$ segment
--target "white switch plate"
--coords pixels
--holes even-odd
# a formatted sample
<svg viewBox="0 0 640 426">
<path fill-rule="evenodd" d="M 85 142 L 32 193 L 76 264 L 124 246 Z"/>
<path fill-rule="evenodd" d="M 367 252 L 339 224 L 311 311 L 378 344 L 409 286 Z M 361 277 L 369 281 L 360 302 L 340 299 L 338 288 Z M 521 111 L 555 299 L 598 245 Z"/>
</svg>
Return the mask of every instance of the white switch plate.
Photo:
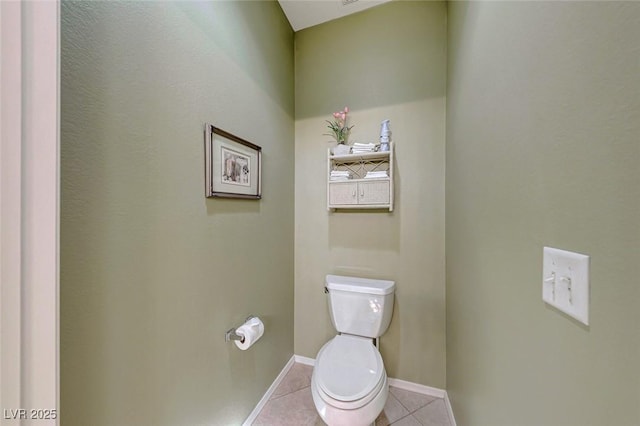
<svg viewBox="0 0 640 426">
<path fill-rule="evenodd" d="M 589 323 L 589 256 L 549 247 L 543 247 L 543 262 L 542 297 L 545 302 L 588 326 Z"/>
</svg>

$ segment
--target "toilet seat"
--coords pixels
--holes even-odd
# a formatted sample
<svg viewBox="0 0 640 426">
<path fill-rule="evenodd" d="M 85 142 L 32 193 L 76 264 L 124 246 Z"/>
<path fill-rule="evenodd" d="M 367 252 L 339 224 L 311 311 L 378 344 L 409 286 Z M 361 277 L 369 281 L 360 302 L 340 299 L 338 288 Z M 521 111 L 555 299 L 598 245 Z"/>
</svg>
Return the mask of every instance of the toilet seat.
<svg viewBox="0 0 640 426">
<path fill-rule="evenodd" d="M 386 375 L 381 355 L 370 339 L 363 337 L 343 334 L 335 337 L 324 345 L 318 354 L 314 374 L 320 397 L 334 407 L 345 409 L 356 409 L 368 403 L 379 394 L 386 381 Z"/>
</svg>

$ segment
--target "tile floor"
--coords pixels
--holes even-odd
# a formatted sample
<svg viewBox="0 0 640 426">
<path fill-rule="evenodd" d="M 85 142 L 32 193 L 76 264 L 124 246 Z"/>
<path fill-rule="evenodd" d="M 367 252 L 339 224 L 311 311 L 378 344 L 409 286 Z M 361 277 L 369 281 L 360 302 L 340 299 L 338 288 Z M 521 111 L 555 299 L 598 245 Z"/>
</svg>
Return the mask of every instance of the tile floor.
<svg viewBox="0 0 640 426">
<path fill-rule="evenodd" d="M 320 426 L 324 425 L 316 411 L 312 398 L 310 387 L 312 367 L 296 363 L 287 374 L 253 423 L 254 426 Z M 376 426 L 451 426 L 447 410 L 443 399 L 420 394 L 393 387 L 390 387 L 390 392 L 383 411 L 375 422 Z"/>
</svg>

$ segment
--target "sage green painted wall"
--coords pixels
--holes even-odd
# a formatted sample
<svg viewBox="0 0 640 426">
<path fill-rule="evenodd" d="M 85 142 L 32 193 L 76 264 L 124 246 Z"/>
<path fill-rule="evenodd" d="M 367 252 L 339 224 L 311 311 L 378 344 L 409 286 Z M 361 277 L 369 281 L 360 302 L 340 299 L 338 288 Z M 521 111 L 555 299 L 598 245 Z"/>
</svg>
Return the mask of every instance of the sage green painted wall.
<svg viewBox="0 0 640 426">
<path fill-rule="evenodd" d="M 314 358 L 322 345 L 335 335 L 323 290 L 325 275 L 330 273 L 396 280 L 397 286 L 395 308 L 390 328 L 381 339 L 381 351 L 389 376 L 441 388 L 445 388 L 444 167 L 446 64 L 446 4 L 442 2 L 391 2 L 354 15 L 296 32 L 296 45 L 295 244 L 295 353 Z M 330 146 L 325 120 L 346 105 L 351 108 L 350 123 L 355 125 L 349 142 L 378 141 L 381 120 L 390 119 L 396 148 L 395 207 L 394 212 L 350 211 L 328 212 L 326 208 L 327 150 Z"/>
<path fill-rule="evenodd" d="M 62 135 L 61 270 L 61 418 L 64 425 L 134 425 L 241 424 L 293 354 L 293 234 L 294 208 L 293 33 L 277 2 L 66 2 L 62 2 L 61 109 Z M 205 199 L 203 177 L 203 126 L 207 121 L 263 147 L 264 198 L 260 201 Z M 260 315 L 267 328 L 263 338 L 246 353 L 223 341 L 225 330 L 241 323 L 250 314 Z"/>
<path fill-rule="evenodd" d="M 640 425 L 640 166 L 640 68 L 638 44 L 640 37 L 640 3 L 626 2 L 454 2 L 449 3 L 449 55 L 447 105 L 447 387 L 459 425 L 474 426 L 549 425 L 565 426 Z M 587 328 L 543 303 L 541 299 L 542 248 L 546 245 L 591 255 L 591 291 L 590 324 Z"/>
</svg>

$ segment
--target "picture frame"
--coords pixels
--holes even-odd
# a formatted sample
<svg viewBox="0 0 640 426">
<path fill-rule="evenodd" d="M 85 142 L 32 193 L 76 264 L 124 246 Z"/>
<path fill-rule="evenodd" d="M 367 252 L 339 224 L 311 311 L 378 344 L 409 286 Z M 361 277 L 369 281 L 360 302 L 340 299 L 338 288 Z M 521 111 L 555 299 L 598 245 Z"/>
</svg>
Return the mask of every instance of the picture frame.
<svg viewBox="0 0 640 426">
<path fill-rule="evenodd" d="M 205 127 L 205 195 L 208 199 L 212 197 L 250 199 L 262 199 L 262 148 L 248 141 L 207 123 Z"/>
</svg>

